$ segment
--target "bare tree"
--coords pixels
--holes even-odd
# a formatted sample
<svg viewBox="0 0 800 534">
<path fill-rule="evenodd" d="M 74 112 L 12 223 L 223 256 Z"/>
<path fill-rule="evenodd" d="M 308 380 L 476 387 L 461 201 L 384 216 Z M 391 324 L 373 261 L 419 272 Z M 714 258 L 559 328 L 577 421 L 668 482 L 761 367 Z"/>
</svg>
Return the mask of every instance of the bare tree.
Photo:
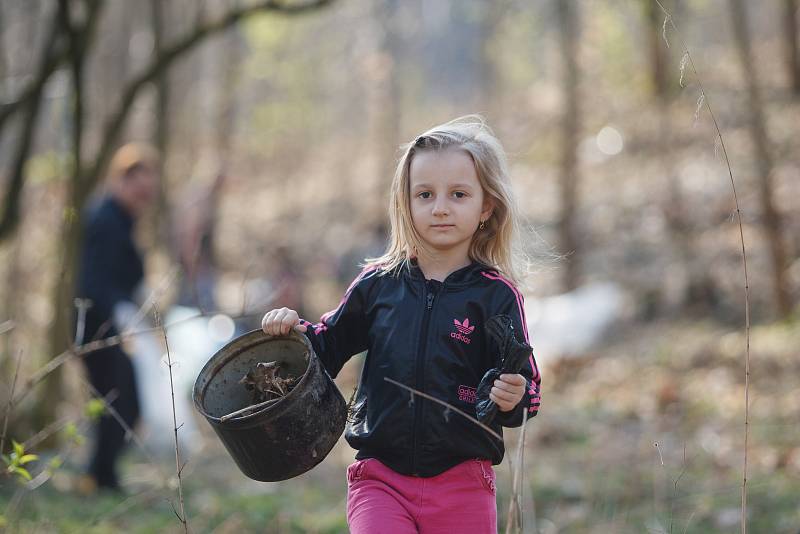
<svg viewBox="0 0 800 534">
<path fill-rule="evenodd" d="M 756 166 L 758 174 L 759 198 L 764 230 L 770 247 L 773 275 L 773 289 L 774 297 L 780 316 L 785 317 L 789 315 L 792 308 L 789 279 L 787 275 L 787 255 L 782 234 L 782 224 L 774 200 L 774 189 L 772 181 L 773 163 L 763 110 L 761 97 L 751 51 L 751 40 L 747 22 L 745 4 L 740 0 L 730 0 L 730 10 L 735 42 L 748 94 L 748 122 L 750 135 L 755 151 Z"/>
<path fill-rule="evenodd" d="M 126 81 L 119 100 L 101 130 L 99 149 L 87 161 L 83 147 L 86 130 L 85 125 L 84 70 L 86 59 L 92 51 L 93 38 L 104 3 L 100 0 L 88 0 L 80 5 L 86 9 L 72 11 L 73 3 L 68 0 L 59 0 L 58 10 L 52 17 L 33 81 L 21 91 L 18 98 L 0 109 L 0 131 L 6 132 L 7 119 L 18 112 L 22 115 L 22 130 L 19 135 L 0 219 L 0 240 L 9 237 L 18 225 L 21 216 L 19 200 L 26 176 L 25 165 L 31 150 L 45 84 L 58 67 L 64 63 L 69 66 L 72 86 L 72 129 L 71 136 L 73 164 L 69 177 L 66 215 L 59 244 L 61 265 L 55 292 L 55 314 L 51 331 L 50 354 L 58 354 L 71 344 L 70 325 L 72 295 L 75 279 L 77 258 L 81 237 L 81 212 L 90 193 L 104 175 L 112 153 L 119 143 L 123 129 L 138 97 L 150 84 L 169 69 L 174 63 L 209 37 L 231 27 L 252 14 L 268 11 L 290 15 L 308 12 L 329 4 L 331 0 L 312 0 L 302 3 L 290 3 L 266 0 L 230 9 L 217 19 L 198 25 L 181 38 L 156 51 L 150 63 L 137 75 Z M 55 404 L 52 400 L 60 391 L 58 374 L 54 373 L 47 388 L 48 402 L 41 403 L 37 416 L 40 424 L 51 417 Z"/>
</svg>

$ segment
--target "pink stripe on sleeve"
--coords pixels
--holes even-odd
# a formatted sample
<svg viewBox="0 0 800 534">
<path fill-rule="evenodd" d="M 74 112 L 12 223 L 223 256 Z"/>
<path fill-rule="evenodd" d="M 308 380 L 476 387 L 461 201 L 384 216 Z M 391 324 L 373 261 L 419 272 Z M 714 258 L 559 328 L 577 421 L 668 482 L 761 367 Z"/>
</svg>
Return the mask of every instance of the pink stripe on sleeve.
<svg viewBox="0 0 800 534">
<path fill-rule="evenodd" d="M 352 292 L 359 282 L 368 274 L 378 269 L 379 266 L 372 265 L 370 266 L 366 266 L 352 282 L 345 292 L 337 307 L 323 314 L 320 318 L 319 323 L 313 325 L 315 334 L 318 334 L 328 329 L 325 323 L 329 318 L 333 317 L 346 302 Z"/>
<path fill-rule="evenodd" d="M 482 271 L 482 275 L 487 278 L 493 280 L 498 280 L 502 282 L 510 288 L 515 296 L 526 342 L 530 343 L 527 327 L 527 323 L 524 308 L 524 300 L 521 294 L 517 289 L 512 282 L 498 273 L 494 274 L 486 271 Z M 535 383 L 539 383 L 541 378 L 532 353 L 529 357 L 529 361 L 533 374 L 533 380 Z"/>
</svg>

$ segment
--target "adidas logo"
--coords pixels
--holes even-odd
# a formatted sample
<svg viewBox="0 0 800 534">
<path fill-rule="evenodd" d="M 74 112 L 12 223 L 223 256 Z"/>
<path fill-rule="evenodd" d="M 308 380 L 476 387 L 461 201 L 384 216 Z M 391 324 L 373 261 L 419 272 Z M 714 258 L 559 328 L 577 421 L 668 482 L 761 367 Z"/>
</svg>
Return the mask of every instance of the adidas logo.
<svg viewBox="0 0 800 534">
<path fill-rule="evenodd" d="M 470 326 L 468 318 L 464 318 L 463 323 L 454 318 L 454 324 L 457 332 L 451 332 L 450 335 L 451 338 L 458 339 L 466 344 L 470 344 L 471 340 L 468 336 L 473 332 L 475 328 L 474 326 Z"/>
</svg>

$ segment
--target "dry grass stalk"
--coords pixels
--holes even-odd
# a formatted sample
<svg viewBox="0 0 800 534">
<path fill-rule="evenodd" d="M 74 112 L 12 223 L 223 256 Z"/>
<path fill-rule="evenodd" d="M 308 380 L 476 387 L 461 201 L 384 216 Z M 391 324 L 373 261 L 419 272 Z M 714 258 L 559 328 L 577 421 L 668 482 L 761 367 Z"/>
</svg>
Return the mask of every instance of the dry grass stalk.
<svg viewBox="0 0 800 534">
<path fill-rule="evenodd" d="M 745 336 L 746 340 L 745 355 L 745 384 L 744 388 L 745 410 L 743 456 L 743 470 L 741 492 L 741 528 L 742 534 L 746 534 L 747 530 L 746 512 L 747 504 L 747 480 L 749 425 L 749 386 L 750 364 L 750 323 L 749 282 L 746 253 L 741 212 L 737 192 L 728 154 L 717 119 L 712 109 L 692 57 L 684 40 L 677 28 L 672 17 L 659 0 L 655 0 L 665 16 L 664 27 L 664 38 L 668 47 L 669 43 L 666 39 L 666 27 L 668 23 L 677 36 L 683 49 L 684 55 L 698 84 L 700 92 L 697 105 L 696 116 L 703 105 L 707 109 L 712 119 L 723 154 L 729 176 L 736 209 L 735 211 L 739 228 L 744 281 L 745 305 Z M 686 65 L 682 60 L 682 71 Z"/>
</svg>

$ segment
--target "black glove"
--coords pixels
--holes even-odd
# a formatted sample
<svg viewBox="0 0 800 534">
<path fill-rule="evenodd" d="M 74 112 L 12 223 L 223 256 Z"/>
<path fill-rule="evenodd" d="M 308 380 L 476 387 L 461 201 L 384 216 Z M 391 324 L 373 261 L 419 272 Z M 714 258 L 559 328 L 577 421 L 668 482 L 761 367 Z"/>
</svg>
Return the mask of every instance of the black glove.
<svg viewBox="0 0 800 534">
<path fill-rule="evenodd" d="M 497 347 L 500 362 L 499 367 L 492 368 L 486 372 L 479 384 L 476 393 L 476 411 L 478 420 L 482 423 L 488 425 L 492 422 L 497 412 L 497 405 L 489 399 L 489 395 L 496 379 L 502 374 L 518 374 L 532 349 L 528 343 L 517 339 L 511 318 L 506 315 L 500 314 L 492 317 L 487 321 L 486 327 L 489 337 Z"/>
</svg>

